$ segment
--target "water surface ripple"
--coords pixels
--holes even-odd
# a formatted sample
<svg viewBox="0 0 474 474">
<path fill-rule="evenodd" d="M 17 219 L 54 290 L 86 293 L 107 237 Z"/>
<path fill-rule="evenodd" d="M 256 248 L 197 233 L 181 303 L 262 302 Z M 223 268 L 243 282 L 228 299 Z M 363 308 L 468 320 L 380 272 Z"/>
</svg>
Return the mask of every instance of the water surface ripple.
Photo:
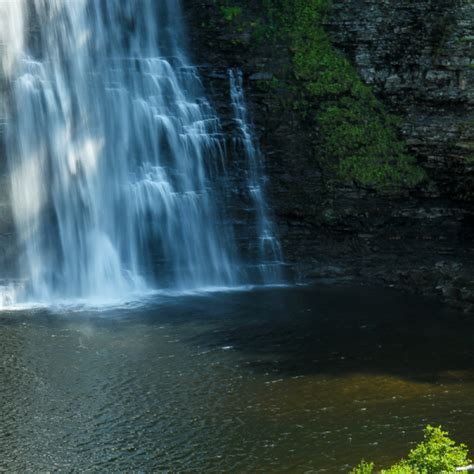
<svg viewBox="0 0 474 474">
<path fill-rule="evenodd" d="M 155 471 L 166 470 L 190 472 L 345 472 L 363 456 L 387 464 L 404 455 L 412 442 L 419 441 L 422 427 L 428 423 L 443 424 L 455 438 L 474 446 L 474 376 L 472 350 L 473 321 L 440 309 L 430 302 L 376 290 L 322 287 L 318 288 L 282 288 L 178 297 L 157 297 L 146 305 L 129 309 L 54 311 L 43 308 L 0 313 L 0 471 Z"/>
</svg>

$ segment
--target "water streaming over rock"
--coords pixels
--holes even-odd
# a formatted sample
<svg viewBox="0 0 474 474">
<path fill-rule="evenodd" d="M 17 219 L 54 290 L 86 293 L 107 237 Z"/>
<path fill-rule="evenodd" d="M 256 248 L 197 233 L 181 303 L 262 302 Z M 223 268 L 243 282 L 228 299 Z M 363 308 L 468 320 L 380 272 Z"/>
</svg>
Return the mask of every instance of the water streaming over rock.
<svg viewBox="0 0 474 474">
<path fill-rule="evenodd" d="M 13 209 L 20 242 L 24 251 L 21 267 L 28 284 L 30 297 L 46 300 L 57 297 L 113 297 L 152 288 L 193 289 L 214 286 L 232 286 L 243 282 L 230 218 L 225 217 L 225 142 L 217 116 L 204 95 L 198 74 L 184 52 L 180 3 L 174 0 L 16 0 L 0 3 L 2 27 L 0 41 L 3 45 L 2 66 L 3 74 L 10 86 L 8 133 L 7 144 L 11 176 Z M 259 165 L 245 115 L 241 84 L 233 78 L 232 95 L 250 165 L 249 188 L 255 196 L 263 253 L 267 242 L 275 243 L 257 177 Z"/>
<path fill-rule="evenodd" d="M 236 154 L 243 153 L 247 162 L 246 177 L 246 184 L 248 193 L 252 202 L 255 215 L 255 228 L 253 240 L 257 246 L 255 258 L 261 280 L 266 284 L 282 283 L 282 267 L 283 261 L 281 247 L 275 231 L 275 227 L 271 218 L 265 196 L 265 181 L 263 156 L 252 130 L 246 103 L 243 84 L 243 76 L 240 70 L 235 71 L 229 70 L 230 89 L 231 101 L 240 136 L 235 140 Z"/>
</svg>

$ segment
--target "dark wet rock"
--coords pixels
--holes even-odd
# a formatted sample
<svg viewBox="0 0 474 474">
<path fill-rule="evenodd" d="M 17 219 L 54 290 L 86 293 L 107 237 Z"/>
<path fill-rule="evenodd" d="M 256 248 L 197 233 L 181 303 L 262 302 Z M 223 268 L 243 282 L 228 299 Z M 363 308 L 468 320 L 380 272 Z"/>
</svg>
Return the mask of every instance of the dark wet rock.
<svg viewBox="0 0 474 474">
<path fill-rule="evenodd" d="M 252 81 L 271 81 L 274 77 L 273 73 L 269 72 L 260 72 L 250 75 L 249 80 Z"/>
</svg>

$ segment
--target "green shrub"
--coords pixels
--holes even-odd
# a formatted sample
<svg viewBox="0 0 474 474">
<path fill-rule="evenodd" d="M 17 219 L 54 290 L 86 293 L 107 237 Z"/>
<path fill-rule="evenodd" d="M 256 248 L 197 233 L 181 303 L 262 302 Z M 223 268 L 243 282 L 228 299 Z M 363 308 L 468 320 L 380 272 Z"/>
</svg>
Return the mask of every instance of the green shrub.
<svg viewBox="0 0 474 474">
<path fill-rule="evenodd" d="M 420 443 L 417 447 L 410 451 L 407 460 L 408 465 L 424 474 L 454 473 L 456 468 L 469 464 L 468 453 L 467 447 L 463 444 L 456 446 L 456 443 L 448 437 L 448 432 L 442 431 L 441 427 L 436 427 L 428 426 L 424 431 L 424 441 Z"/>
<path fill-rule="evenodd" d="M 372 474 L 374 469 L 374 463 L 368 463 L 363 460 L 362 460 L 360 464 L 354 468 L 351 472 L 351 474 Z"/>
<path fill-rule="evenodd" d="M 413 470 L 406 462 L 402 461 L 401 462 L 391 467 L 390 469 L 381 471 L 381 474 L 418 474 L 418 472 Z"/>
<path fill-rule="evenodd" d="M 464 444 L 456 445 L 456 442 L 449 438 L 448 433 L 443 431 L 441 427 L 433 427 L 429 425 L 424 429 L 424 440 L 413 449 L 410 452 L 406 460 L 402 460 L 398 463 L 387 470 L 382 470 L 380 474 L 448 474 L 456 472 L 456 468 L 469 464 L 471 462 L 468 456 L 468 449 Z M 363 461 L 350 474 L 371 474 L 373 470 L 373 465 Z"/>
</svg>

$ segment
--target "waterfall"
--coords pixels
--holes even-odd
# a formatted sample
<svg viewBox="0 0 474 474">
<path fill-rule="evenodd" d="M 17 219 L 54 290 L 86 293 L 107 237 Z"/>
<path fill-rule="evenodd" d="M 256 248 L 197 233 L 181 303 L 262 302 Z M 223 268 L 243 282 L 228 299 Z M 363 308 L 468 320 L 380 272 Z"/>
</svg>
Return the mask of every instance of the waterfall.
<svg viewBox="0 0 474 474">
<path fill-rule="evenodd" d="M 226 215 L 226 147 L 218 117 L 205 97 L 197 69 L 192 66 L 184 51 L 181 12 L 178 0 L 9 0 L 0 3 L 0 36 L 2 76 L 8 85 L 7 151 L 10 169 L 13 212 L 22 253 L 20 265 L 29 298 L 46 301 L 56 298 L 112 298 L 153 288 L 196 289 L 207 287 L 229 287 L 242 283 L 242 272 L 231 218 Z M 248 185 L 256 206 L 261 256 L 267 255 L 269 247 L 276 256 L 276 242 L 262 195 L 259 155 L 249 131 L 240 79 L 232 78 L 232 101 L 242 132 L 242 139 L 249 164 Z"/>
<path fill-rule="evenodd" d="M 234 144 L 237 150 L 236 155 L 243 153 L 247 164 L 246 171 L 246 180 L 247 190 L 253 205 L 256 227 L 252 241 L 257 243 L 257 253 L 255 257 L 258 267 L 259 276 L 264 284 L 274 284 L 282 282 L 282 274 L 281 270 L 283 262 L 281 247 L 275 231 L 274 225 L 270 216 L 265 196 L 265 176 L 263 172 L 263 156 L 253 133 L 245 100 L 242 71 L 229 70 L 230 92 L 232 107 L 239 134 Z"/>
</svg>

